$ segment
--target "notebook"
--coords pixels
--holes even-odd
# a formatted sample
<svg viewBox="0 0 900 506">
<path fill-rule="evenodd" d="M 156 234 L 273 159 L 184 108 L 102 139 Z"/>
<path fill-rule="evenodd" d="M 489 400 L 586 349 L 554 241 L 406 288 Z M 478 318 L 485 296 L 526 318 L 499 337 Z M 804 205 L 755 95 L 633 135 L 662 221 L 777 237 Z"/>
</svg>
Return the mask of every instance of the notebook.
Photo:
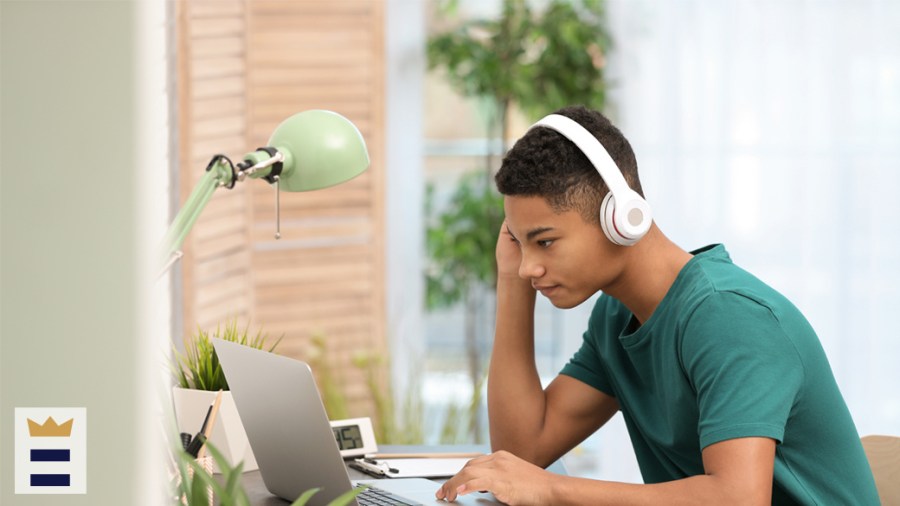
<svg viewBox="0 0 900 506">
<path fill-rule="evenodd" d="M 312 506 L 322 506 L 359 484 L 370 486 L 378 493 L 390 495 L 380 504 L 448 504 L 435 499 L 434 495 L 440 484 L 426 479 L 414 478 L 351 481 L 335 440 L 310 367 L 304 362 L 213 337 L 212 340 L 266 488 L 275 495 L 292 502 L 308 489 L 321 488 L 308 504 Z M 491 494 L 474 493 L 458 498 L 455 504 L 469 505 L 482 504 L 500 504 Z M 360 498 L 359 505 L 365 505 L 364 499 Z"/>
</svg>

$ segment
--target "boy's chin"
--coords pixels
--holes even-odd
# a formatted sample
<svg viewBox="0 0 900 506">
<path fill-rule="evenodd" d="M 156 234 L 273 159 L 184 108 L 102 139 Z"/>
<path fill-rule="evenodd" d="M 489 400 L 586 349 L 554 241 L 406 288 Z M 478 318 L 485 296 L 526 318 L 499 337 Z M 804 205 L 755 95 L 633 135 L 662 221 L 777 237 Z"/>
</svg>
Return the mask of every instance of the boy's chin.
<svg viewBox="0 0 900 506">
<path fill-rule="evenodd" d="M 576 307 L 585 301 L 589 297 L 567 297 L 557 296 L 551 298 L 547 297 L 550 303 L 555 307 L 561 309 L 570 309 Z"/>
</svg>

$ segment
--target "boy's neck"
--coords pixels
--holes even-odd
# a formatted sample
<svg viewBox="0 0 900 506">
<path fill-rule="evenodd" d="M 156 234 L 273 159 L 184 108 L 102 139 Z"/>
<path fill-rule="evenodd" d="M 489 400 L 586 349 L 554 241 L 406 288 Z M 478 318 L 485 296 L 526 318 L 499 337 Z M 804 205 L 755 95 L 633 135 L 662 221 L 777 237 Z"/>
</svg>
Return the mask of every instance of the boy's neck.
<svg viewBox="0 0 900 506">
<path fill-rule="evenodd" d="M 622 274 L 613 285 L 605 288 L 604 292 L 622 302 L 635 316 L 641 324 L 648 320 L 668 292 L 680 272 L 692 257 L 690 253 L 684 250 L 668 239 L 654 223 L 645 237 L 625 252 L 627 259 Z"/>
</svg>

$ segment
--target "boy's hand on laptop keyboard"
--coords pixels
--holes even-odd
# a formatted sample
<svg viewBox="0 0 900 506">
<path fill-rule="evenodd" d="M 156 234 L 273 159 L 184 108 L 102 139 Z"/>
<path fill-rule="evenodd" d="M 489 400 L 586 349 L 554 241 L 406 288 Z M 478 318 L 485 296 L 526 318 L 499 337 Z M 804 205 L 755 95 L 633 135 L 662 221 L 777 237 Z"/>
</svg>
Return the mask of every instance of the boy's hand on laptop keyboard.
<svg viewBox="0 0 900 506">
<path fill-rule="evenodd" d="M 459 473 L 443 484 L 436 493 L 436 499 L 454 501 L 458 496 L 480 491 L 492 492 L 498 501 L 511 505 L 544 505 L 552 503 L 551 491 L 554 479 L 560 477 L 505 451 L 501 451 L 470 460 Z"/>
</svg>

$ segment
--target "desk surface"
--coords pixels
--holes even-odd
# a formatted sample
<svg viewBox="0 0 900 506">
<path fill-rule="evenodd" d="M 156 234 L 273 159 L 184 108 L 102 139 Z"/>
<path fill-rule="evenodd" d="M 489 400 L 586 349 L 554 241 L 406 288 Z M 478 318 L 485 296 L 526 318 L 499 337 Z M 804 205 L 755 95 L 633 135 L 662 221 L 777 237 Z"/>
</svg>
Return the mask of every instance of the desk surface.
<svg viewBox="0 0 900 506">
<path fill-rule="evenodd" d="M 289 502 L 273 495 L 266 489 L 259 471 L 250 471 L 243 474 L 242 481 L 251 504 L 255 506 L 283 506 L 289 504 Z M 379 447 L 379 452 L 388 453 L 475 452 L 489 452 L 488 445 L 444 445 L 436 446 L 414 445 L 384 445 Z M 348 473 L 351 480 L 370 480 L 374 477 L 348 467 Z M 561 462 L 557 461 L 547 469 L 558 474 L 567 474 Z"/>
</svg>

